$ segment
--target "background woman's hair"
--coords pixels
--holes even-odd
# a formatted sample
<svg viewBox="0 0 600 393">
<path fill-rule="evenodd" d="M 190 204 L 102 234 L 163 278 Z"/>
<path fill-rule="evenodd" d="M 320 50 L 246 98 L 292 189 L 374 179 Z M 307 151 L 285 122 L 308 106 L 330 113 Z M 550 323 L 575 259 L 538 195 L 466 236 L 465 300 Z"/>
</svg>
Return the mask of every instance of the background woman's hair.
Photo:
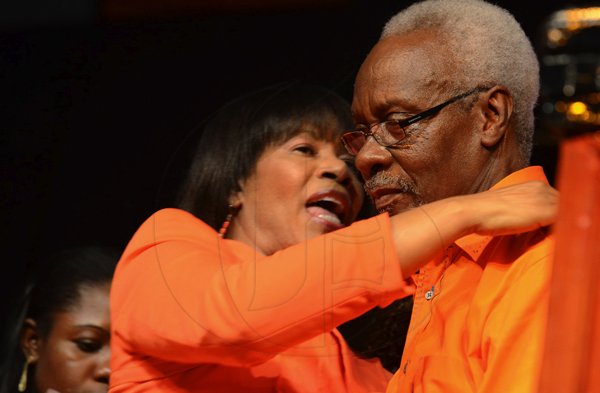
<svg viewBox="0 0 600 393">
<path fill-rule="evenodd" d="M 332 90 L 307 83 L 294 81 L 267 87 L 242 96 L 220 108 L 208 122 L 202 131 L 187 177 L 180 190 L 177 206 L 193 214 L 215 229 L 219 230 L 228 212 L 228 199 L 234 193 L 240 190 L 240 184 L 252 174 L 259 158 L 266 147 L 284 142 L 302 131 L 312 132 L 319 139 L 332 140 L 340 135 L 341 131 L 353 127 L 349 103 Z"/>
<path fill-rule="evenodd" d="M 52 257 L 49 262 L 46 270 L 38 279 L 32 290 L 26 315 L 27 318 L 33 318 L 42 334 L 47 335 L 52 327 L 53 316 L 58 312 L 70 310 L 79 300 L 81 288 L 98 286 L 111 281 L 115 267 L 120 255 L 116 250 L 99 247 L 82 247 L 65 250 Z"/>
<path fill-rule="evenodd" d="M 58 312 L 69 310 L 79 302 L 81 288 L 99 286 L 111 281 L 120 253 L 117 249 L 97 246 L 87 246 L 67 249 L 50 257 L 37 272 L 33 273 L 20 299 L 17 299 L 8 323 L 2 338 L 3 354 L 2 363 L 0 367 L 1 375 L 0 393 L 17 392 L 16 388 L 20 374 L 24 365 L 25 358 L 20 346 L 20 337 L 23 324 L 26 318 L 34 319 L 41 334 L 46 338 L 52 329 L 54 315 Z"/>
</svg>

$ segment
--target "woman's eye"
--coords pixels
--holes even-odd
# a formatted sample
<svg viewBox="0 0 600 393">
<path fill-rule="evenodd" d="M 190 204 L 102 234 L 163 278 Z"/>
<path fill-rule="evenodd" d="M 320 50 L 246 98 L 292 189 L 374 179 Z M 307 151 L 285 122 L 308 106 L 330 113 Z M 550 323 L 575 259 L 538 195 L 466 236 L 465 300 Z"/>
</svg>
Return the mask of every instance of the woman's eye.
<svg viewBox="0 0 600 393">
<path fill-rule="evenodd" d="M 74 340 L 74 341 L 76 345 L 82 352 L 91 353 L 97 352 L 102 348 L 103 344 L 102 342 L 96 340 L 84 339 L 76 339 L 78 340 Z"/>
<path fill-rule="evenodd" d="M 315 148 L 309 145 L 302 145 L 294 147 L 294 150 L 306 155 L 314 155 L 317 153 L 316 152 Z"/>
</svg>

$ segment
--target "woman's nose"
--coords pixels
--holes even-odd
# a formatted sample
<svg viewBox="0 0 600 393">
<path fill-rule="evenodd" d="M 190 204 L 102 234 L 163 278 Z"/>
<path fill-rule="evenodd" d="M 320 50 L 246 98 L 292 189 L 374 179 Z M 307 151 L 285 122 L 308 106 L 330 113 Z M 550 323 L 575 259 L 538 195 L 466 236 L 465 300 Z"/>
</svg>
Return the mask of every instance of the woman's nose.
<svg viewBox="0 0 600 393">
<path fill-rule="evenodd" d="M 110 369 L 110 350 L 106 349 L 101 355 L 101 359 L 99 360 L 94 373 L 94 380 L 98 382 L 108 384 L 111 370 Z"/>
<path fill-rule="evenodd" d="M 346 161 L 343 160 L 335 154 L 327 154 L 322 163 L 319 176 L 329 178 L 338 182 L 343 183 L 347 181 L 350 177 L 350 170 Z"/>
<path fill-rule="evenodd" d="M 108 367 L 102 367 L 98 369 L 97 370 L 94 379 L 98 382 L 107 384 L 109 383 L 110 373 L 110 368 Z"/>
</svg>

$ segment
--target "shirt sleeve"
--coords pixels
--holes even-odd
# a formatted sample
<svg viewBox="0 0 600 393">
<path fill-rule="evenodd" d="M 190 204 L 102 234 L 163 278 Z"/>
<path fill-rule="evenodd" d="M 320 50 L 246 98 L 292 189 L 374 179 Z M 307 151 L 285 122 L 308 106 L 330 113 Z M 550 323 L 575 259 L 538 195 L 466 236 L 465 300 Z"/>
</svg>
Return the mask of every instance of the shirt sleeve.
<svg viewBox="0 0 600 393">
<path fill-rule="evenodd" d="M 166 209 L 156 213 L 143 224 L 127 246 L 116 271 L 111 292 L 111 310 L 113 331 L 129 352 L 182 363 L 214 363 L 238 366 L 246 366 L 263 362 L 291 347 L 299 355 L 315 348 L 304 348 L 299 344 L 365 312 L 375 306 L 385 306 L 394 300 L 412 293 L 412 287 L 403 280 L 398 259 L 393 247 L 389 217 L 382 215 L 356 223 L 347 228 L 318 237 L 268 256 L 260 255 L 239 242 L 220 239 L 214 230 L 188 213 L 175 209 Z"/>
</svg>

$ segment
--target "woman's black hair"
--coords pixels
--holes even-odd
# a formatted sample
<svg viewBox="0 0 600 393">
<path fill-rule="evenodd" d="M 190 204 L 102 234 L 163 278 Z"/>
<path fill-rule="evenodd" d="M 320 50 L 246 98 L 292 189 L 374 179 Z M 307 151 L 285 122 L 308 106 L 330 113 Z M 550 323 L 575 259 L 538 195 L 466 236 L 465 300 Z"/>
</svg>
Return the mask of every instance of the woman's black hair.
<svg viewBox="0 0 600 393">
<path fill-rule="evenodd" d="M 219 230 L 228 212 L 228 200 L 236 192 L 240 190 L 240 184 L 252 174 L 259 158 L 266 147 L 284 142 L 302 131 L 314 132 L 316 137 L 327 140 L 333 140 L 339 136 L 343 130 L 353 126 L 349 103 L 335 92 L 327 88 L 303 82 L 288 82 L 261 89 L 245 95 L 221 107 L 207 123 L 197 144 L 196 152 L 187 176 L 180 191 L 177 206 L 193 214 L 215 229 Z"/>
<path fill-rule="evenodd" d="M 2 382 L 0 386 L 0 392 L 16 392 L 18 380 L 26 359 L 20 346 L 20 337 L 25 318 L 33 318 L 42 337 L 47 337 L 52 330 L 54 317 L 58 312 L 70 310 L 79 303 L 81 288 L 94 287 L 111 282 L 120 254 L 117 250 L 109 247 L 89 246 L 68 249 L 54 255 L 33 274 L 21 297 L 15 306 L 12 325 L 4 330 L 3 345 L 5 353 L 0 371 L 2 371 Z M 28 384 L 28 391 L 31 391 L 31 384 Z"/>
</svg>

